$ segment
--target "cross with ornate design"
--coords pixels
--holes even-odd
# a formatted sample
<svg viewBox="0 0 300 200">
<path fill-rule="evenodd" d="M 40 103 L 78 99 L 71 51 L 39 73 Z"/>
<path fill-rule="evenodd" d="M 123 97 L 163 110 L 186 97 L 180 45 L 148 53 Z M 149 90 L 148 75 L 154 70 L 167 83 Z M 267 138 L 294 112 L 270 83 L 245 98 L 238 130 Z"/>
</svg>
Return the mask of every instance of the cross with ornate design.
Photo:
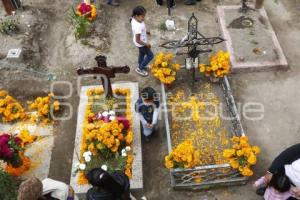
<svg viewBox="0 0 300 200">
<path fill-rule="evenodd" d="M 111 78 L 114 78 L 117 73 L 122 73 L 126 74 L 130 72 L 130 68 L 127 66 L 107 66 L 106 60 L 106 56 L 100 55 L 94 58 L 97 62 L 98 67 L 89 68 L 85 69 L 81 68 L 77 70 L 77 74 L 80 75 L 88 74 L 91 75 L 103 75 L 101 78 L 102 83 L 106 96 L 106 98 L 111 98 L 113 97 L 113 93 L 111 83 Z"/>
</svg>

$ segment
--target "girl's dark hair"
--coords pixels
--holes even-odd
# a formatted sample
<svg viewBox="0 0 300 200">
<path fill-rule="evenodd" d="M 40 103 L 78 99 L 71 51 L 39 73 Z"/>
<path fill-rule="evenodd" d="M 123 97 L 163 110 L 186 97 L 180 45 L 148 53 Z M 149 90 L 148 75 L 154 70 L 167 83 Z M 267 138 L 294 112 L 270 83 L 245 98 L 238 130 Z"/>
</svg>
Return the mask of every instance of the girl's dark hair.
<svg viewBox="0 0 300 200">
<path fill-rule="evenodd" d="M 286 177 L 285 173 L 279 172 L 275 172 L 277 173 L 274 173 L 269 184 L 270 187 L 272 187 L 278 191 L 284 193 L 282 192 L 286 192 L 290 190 L 291 186 L 291 182 L 287 176 Z"/>
<path fill-rule="evenodd" d="M 138 6 L 134 8 L 132 12 L 132 16 L 130 19 L 130 23 L 132 19 L 132 17 L 137 16 L 144 15 L 146 14 L 146 9 L 142 6 Z"/>
</svg>

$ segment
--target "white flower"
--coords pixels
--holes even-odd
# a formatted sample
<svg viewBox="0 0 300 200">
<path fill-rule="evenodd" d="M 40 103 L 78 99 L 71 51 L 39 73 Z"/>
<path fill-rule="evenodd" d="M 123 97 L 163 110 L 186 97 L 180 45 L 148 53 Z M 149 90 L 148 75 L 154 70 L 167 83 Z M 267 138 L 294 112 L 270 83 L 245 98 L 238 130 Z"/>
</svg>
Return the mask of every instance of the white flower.
<svg viewBox="0 0 300 200">
<path fill-rule="evenodd" d="M 89 157 L 93 154 L 92 153 L 91 151 L 88 151 L 83 153 L 83 157 Z"/>
<path fill-rule="evenodd" d="M 83 163 L 79 164 L 79 169 L 81 170 L 85 170 L 86 168 L 86 164 L 81 164 Z"/>
<path fill-rule="evenodd" d="M 84 158 L 86 162 L 90 162 L 91 161 L 91 157 L 89 156 L 88 156 L 84 157 Z"/>
<path fill-rule="evenodd" d="M 109 119 L 111 121 L 115 120 L 116 117 L 114 116 L 110 116 Z"/>
<path fill-rule="evenodd" d="M 126 149 L 122 149 L 121 154 L 122 154 L 126 153 Z"/>
<path fill-rule="evenodd" d="M 108 168 L 107 165 L 102 165 L 101 168 L 102 170 L 107 171 Z"/>
<path fill-rule="evenodd" d="M 128 152 L 131 151 L 131 147 L 130 146 L 126 146 L 125 150 Z"/>
<path fill-rule="evenodd" d="M 115 116 L 115 111 L 111 110 L 110 112 L 109 110 L 109 115 L 114 116 Z"/>
<path fill-rule="evenodd" d="M 98 119 L 100 119 L 102 116 L 101 112 L 100 114 L 99 112 L 96 117 Z"/>
<path fill-rule="evenodd" d="M 102 114 L 103 117 L 107 117 L 108 116 L 108 112 L 106 111 L 105 110 Z"/>
<path fill-rule="evenodd" d="M 127 153 L 125 151 L 123 154 L 122 152 L 122 157 L 126 157 L 127 155 Z"/>
</svg>

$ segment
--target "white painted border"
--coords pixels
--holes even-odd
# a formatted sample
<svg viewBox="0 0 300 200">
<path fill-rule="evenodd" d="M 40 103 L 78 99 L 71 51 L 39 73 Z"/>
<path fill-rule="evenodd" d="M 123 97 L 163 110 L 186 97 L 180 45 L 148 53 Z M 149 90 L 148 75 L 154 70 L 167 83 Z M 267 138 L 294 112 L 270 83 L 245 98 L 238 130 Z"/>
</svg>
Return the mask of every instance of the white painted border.
<svg viewBox="0 0 300 200">
<path fill-rule="evenodd" d="M 139 97 L 138 90 L 138 83 L 128 82 L 120 82 L 112 84 L 112 88 L 122 88 L 131 90 L 131 99 L 132 123 L 134 135 L 133 148 L 134 155 L 134 159 L 132 169 L 132 178 L 130 181 L 131 185 L 131 189 L 143 189 L 143 182 L 142 159 L 141 136 L 140 124 L 138 116 L 135 110 L 135 103 Z M 76 194 L 85 194 L 91 186 L 89 185 L 77 185 L 78 176 L 78 172 L 76 175 L 74 172 L 76 169 L 76 165 L 79 161 L 78 162 L 77 154 L 79 157 L 80 147 L 81 142 L 83 131 L 82 133 L 83 127 L 84 115 L 88 99 L 86 94 L 88 89 L 102 87 L 101 85 L 95 85 L 91 86 L 82 86 L 80 94 L 80 103 L 78 109 L 78 113 L 76 133 L 74 150 L 72 167 L 70 184 L 73 188 Z"/>
</svg>

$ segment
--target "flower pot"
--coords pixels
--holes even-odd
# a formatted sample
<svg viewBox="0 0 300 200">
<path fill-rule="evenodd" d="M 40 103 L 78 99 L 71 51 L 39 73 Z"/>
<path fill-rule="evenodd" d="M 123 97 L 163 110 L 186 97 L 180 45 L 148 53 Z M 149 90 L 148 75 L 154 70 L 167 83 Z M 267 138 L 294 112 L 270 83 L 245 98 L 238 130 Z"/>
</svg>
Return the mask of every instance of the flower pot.
<svg viewBox="0 0 300 200">
<path fill-rule="evenodd" d="M 261 9 L 263 7 L 264 1 L 265 0 L 256 0 L 255 5 L 256 10 L 257 9 Z"/>
<path fill-rule="evenodd" d="M 217 77 L 210 76 L 209 79 L 212 83 L 217 83 L 221 80 L 219 79 L 221 78 Z"/>
</svg>

